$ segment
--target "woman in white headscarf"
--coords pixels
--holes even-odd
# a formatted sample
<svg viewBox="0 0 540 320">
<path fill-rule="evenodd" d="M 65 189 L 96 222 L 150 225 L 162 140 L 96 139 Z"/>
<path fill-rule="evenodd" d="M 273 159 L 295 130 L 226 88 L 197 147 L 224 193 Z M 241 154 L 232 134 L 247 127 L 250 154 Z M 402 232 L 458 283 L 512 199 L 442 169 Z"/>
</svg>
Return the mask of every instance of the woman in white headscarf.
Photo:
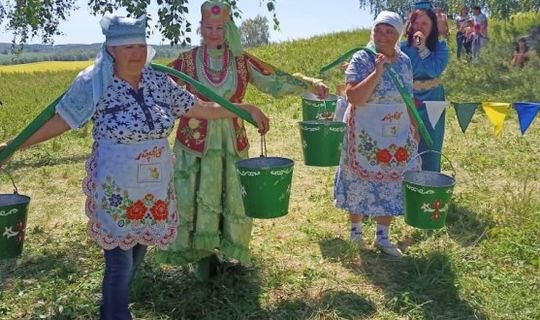
<svg viewBox="0 0 540 320">
<path fill-rule="evenodd" d="M 23 144 L 22 148 L 53 138 L 72 128 L 79 128 L 92 119 L 94 143 L 92 153 L 86 164 L 87 176 L 82 185 L 87 198 L 85 211 L 89 219 L 88 234 L 104 250 L 105 266 L 102 290 L 101 319 L 132 319 L 128 306 L 130 283 L 150 244 L 165 250 L 176 237 L 178 218 L 173 180 L 172 156 L 167 139 L 175 124 L 175 119 L 184 115 L 207 119 L 233 118 L 234 114 L 212 102 L 203 102 L 178 85 L 164 74 L 146 67 L 154 52 L 146 43 L 146 17 L 137 19 L 114 16 L 105 16 L 100 23 L 106 38 L 95 64 L 79 74 L 72 85 L 56 107 L 56 115 Z M 250 113 L 263 134 L 268 130 L 268 120 L 258 108 L 245 104 L 236 105 Z"/>
<path fill-rule="evenodd" d="M 401 17 L 394 12 L 384 11 L 379 14 L 374 23 L 368 48 L 372 49 L 376 54 L 363 50 L 355 53 L 346 70 L 346 95 L 350 105 L 345 116 L 347 131 L 342 148 L 340 164 L 337 172 L 334 192 L 335 206 L 349 212 L 351 224 L 351 239 L 361 245 L 363 244 L 361 221 L 364 215 L 371 216 L 377 221 L 375 246 L 384 252 L 393 256 L 402 256 L 400 249 L 389 240 L 389 228 L 393 217 L 403 214 L 401 187 L 401 174 L 406 167 L 409 160 L 416 155 L 418 142 L 417 134 L 402 97 L 390 76 L 386 66 L 391 66 L 398 73 L 405 88 L 412 95 L 412 68 L 409 58 L 399 50 L 398 42 L 403 26 Z"/>
</svg>

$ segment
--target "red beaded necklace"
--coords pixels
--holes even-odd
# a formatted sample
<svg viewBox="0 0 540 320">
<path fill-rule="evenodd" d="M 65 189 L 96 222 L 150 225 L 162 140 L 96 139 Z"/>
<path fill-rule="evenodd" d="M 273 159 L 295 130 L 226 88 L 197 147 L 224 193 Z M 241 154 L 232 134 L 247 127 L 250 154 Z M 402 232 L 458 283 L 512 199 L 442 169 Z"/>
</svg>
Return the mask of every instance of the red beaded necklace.
<svg viewBox="0 0 540 320">
<path fill-rule="evenodd" d="M 210 59 L 208 52 L 208 48 L 205 46 L 203 46 L 202 55 L 203 72 L 206 79 L 207 80 L 214 85 L 217 86 L 221 85 L 224 81 L 226 77 L 228 69 L 229 61 L 229 51 L 227 47 L 224 48 L 220 69 L 216 70 L 211 68 Z"/>
</svg>

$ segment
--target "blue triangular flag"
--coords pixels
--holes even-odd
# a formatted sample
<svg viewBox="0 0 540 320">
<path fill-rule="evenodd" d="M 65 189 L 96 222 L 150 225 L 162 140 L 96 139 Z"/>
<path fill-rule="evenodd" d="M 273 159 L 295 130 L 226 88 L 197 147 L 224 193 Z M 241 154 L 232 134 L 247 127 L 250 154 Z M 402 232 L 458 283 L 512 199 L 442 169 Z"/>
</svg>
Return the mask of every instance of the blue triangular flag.
<svg viewBox="0 0 540 320">
<path fill-rule="evenodd" d="M 526 102 L 514 102 L 513 105 L 518 115 L 520 126 L 521 132 L 523 136 L 526 131 L 534 120 L 537 114 L 540 110 L 540 103 Z"/>
</svg>

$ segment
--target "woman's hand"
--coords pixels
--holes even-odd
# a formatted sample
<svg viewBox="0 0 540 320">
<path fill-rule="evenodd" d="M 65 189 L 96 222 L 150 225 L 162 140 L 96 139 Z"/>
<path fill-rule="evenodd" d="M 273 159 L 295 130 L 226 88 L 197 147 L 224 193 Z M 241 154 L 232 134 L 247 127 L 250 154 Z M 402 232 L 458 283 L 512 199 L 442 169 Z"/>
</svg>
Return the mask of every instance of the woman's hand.
<svg viewBox="0 0 540 320">
<path fill-rule="evenodd" d="M 426 45 L 426 36 L 420 31 L 418 31 L 413 34 L 413 46 L 417 48 L 424 48 Z"/>
<path fill-rule="evenodd" d="M 377 74 L 381 74 L 384 70 L 384 65 L 390 63 L 392 63 L 392 59 L 381 53 L 377 53 L 375 60 L 375 73 Z"/>
<path fill-rule="evenodd" d="M 329 93 L 329 89 L 327 85 L 322 82 L 317 82 L 314 87 L 314 94 L 316 94 L 319 98 L 324 100 L 325 99 L 328 97 Z"/>
<path fill-rule="evenodd" d="M 9 140 L 8 142 L 2 143 L 0 143 L 0 153 L 6 148 L 9 143 Z M 9 161 L 9 158 L 4 161 L 5 162 L 0 162 L 0 171 L 4 170 L 3 169 L 4 164 L 8 162 L 6 161 Z"/>
<path fill-rule="evenodd" d="M 250 113 L 253 119 L 257 124 L 258 128 L 258 132 L 262 135 L 266 134 L 269 130 L 270 129 L 268 117 L 257 107 L 253 105 L 248 104 L 244 104 L 243 107 L 245 109 Z"/>
</svg>

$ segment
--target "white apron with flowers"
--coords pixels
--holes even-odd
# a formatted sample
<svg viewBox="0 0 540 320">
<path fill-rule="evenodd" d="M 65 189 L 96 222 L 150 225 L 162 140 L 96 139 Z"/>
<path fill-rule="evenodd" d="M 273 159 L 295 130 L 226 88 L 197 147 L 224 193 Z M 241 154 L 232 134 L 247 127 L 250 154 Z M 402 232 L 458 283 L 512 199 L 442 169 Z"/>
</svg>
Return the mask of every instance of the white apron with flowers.
<svg viewBox="0 0 540 320">
<path fill-rule="evenodd" d="M 89 218 L 88 230 L 89 236 L 105 249 L 112 249 L 116 247 L 126 250 L 138 244 L 149 245 L 155 245 L 163 249 L 176 237 L 177 215 L 173 185 L 172 162 L 171 153 L 166 139 L 158 139 L 132 144 L 120 144 L 104 140 L 99 141 L 94 144 L 92 156 L 86 164 L 87 176 L 84 182 L 84 187 L 87 198 L 86 211 Z"/>
<path fill-rule="evenodd" d="M 401 186 L 402 174 L 406 169 L 409 161 L 416 155 L 418 141 L 415 129 L 411 124 L 409 115 L 405 104 L 401 103 L 373 104 L 348 108 L 345 118 L 347 125 L 347 133 L 345 137 L 340 164 L 336 178 L 336 190 L 335 194 L 336 206 L 357 214 L 374 215 L 401 215 L 403 211 Z M 418 165 L 417 161 L 411 165 L 412 169 Z"/>
</svg>

